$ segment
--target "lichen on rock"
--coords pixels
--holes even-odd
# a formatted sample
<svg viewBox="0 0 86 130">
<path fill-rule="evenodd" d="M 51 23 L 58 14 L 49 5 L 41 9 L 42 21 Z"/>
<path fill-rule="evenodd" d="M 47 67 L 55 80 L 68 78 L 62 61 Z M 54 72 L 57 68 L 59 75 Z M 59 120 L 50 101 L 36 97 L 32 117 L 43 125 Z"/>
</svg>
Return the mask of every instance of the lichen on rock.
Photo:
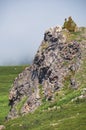
<svg viewBox="0 0 86 130">
<path fill-rule="evenodd" d="M 42 87 L 41 91 L 43 91 L 42 95 L 44 96 L 46 100 L 52 100 L 54 97 L 55 92 L 58 91 L 64 86 L 63 83 L 67 76 L 68 75 L 70 74 L 70 87 L 71 85 L 74 89 L 75 88 L 77 87 L 73 85 L 76 85 L 75 81 L 73 78 L 72 73 L 74 74 L 78 69 L 80 65 L 81 54 L 80 45 L 77 41 L 74 41 L 68 42 L 66 38 L 65 33 L 66 30 L 61 28 L 62 27 L 53 27 L 55 28 L 51 28 L 44 33 L 44 38 L 35 56 L 33 63 L 30 67 L 28 67 L 20 74 L 18 76 L 15 80 L 13 84 L 12 88 L 10 92 L 9 99 L 9 103 L 11 107 L 10 111 L 7 118 L 9 119 L 12 118 L 16 117 L 20 114 L 24 114 L 26 113 L 33 112 L 36 108 L 42 104 L 42 97 L 40 94 L 40 86 L 39 88 L 40 84 Z M 25 98 L 23 97 L 27 97 L 25 101 L 24 99 L 24 105 L 20 105 L 19 110 L 16 109 L 16 105 L 17 107 L 20 102 Z"/>
</svg>

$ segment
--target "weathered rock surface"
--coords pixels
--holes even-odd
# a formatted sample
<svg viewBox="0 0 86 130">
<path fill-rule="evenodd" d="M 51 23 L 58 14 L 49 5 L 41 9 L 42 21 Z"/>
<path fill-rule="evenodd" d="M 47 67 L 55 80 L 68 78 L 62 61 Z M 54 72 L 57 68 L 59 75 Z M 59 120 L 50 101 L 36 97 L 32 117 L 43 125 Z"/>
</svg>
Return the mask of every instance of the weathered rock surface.
<svg viewBox="0 0 86 130">
<path fill-rule="evenodd" d="M 78 69 L 80 65 L 81 53 L 80 44 L 76 41 L 74 41 L 68 42 L 64 32 L 68 31 L 67 30 L 63 30 L 59 27 L 53 27 L 55 28 L 51 28 L 45 32 L 43 41 L 42 42 L 40 46 L 34 59 L 33 64 L 29 67 L 28 67 L 20 74 L 18 76 L 15 80 L 13 84 L 12 88 L 10 92 L 9 99 L 9 104 L 11 107 L 8 117 L 8 119 L 16 117 L 20 114 L 24 114 L 29 112 L 33 112 L 42 102 L 41 99 L 44 98 L 47 100 L 51 100 L 55 98 L 54 97 L 55 92 L 62 88 L 64 80 L 69 76 L 70 82 L 70 87 L 77 89 L 78 86 L 77 83 L 73 77 L 73 76 Z"/>
<path fill-rule="evenodd" d="M 5 128 L 5 126 L 4 125 L 0 125 L 0 130 L 4 130 Z"/>
</svg>

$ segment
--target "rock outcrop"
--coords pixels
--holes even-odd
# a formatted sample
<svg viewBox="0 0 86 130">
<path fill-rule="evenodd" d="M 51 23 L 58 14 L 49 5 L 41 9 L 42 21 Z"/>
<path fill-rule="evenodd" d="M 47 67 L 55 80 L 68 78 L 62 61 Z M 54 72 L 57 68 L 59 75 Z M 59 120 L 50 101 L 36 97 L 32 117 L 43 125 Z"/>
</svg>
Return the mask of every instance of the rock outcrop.
<svg viewBox="0 0 86 130">
<path fill-rule="evenodd" d="M 4 130 L 5 128 L 5 126 L 4 125 L 0 125 L 0 130 Z"/>
<path fill-rule="evenodd" d="M 10 111 L 7 118 L 9 119 L 12 118 L 16 117 L 20 114 L 24 114 L 26 113 L 33 112 L 36 108 L 42 104 L 42 100 L 43 98 L 46 100 L 54 100 L 54 98 L 55 92 L 64 87 L 64 82 L 68 77 L 70 81 L 70 87 L 72 87 L 76 90 L 78 86 L 76 80 L 75 82 L 74 75 L 75 73 L 78 69 L 80 65 L 81 53 L 80 45 L 77 41 L 71 40 L 73 41 L 68 41 L 66 35 L 64 34 L 68 32 L 68 31 L 59 27 L 53 27 L 55 28 L 51 28 L 44 33 L 44 38 L 40 46 L 34 59 L 33 64 L 29 67 L 28 67 L 21 73 L 18 76 L 15 80 L 13 84 L 12 88 L 10 92 L 9 99 L 9 104 L 11 107 Z"/>
</svg>

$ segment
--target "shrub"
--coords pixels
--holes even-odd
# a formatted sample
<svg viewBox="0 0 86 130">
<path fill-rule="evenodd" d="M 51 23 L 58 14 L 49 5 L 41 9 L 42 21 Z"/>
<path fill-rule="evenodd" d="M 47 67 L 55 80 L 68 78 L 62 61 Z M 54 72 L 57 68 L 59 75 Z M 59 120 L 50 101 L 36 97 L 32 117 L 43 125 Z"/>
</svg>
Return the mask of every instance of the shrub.
<svg viewBox="0 0 86 130">
<path fill-rule="evenodd" d="M 68 19 L 68 21 L 65 17 L 65 23 L 64 21 L 63 30 L 65 27 L 68 31 L 72 32 L 75 32 L 77 27 L 76 23 L 73 21 L 71 15 Z"/>
</svg>

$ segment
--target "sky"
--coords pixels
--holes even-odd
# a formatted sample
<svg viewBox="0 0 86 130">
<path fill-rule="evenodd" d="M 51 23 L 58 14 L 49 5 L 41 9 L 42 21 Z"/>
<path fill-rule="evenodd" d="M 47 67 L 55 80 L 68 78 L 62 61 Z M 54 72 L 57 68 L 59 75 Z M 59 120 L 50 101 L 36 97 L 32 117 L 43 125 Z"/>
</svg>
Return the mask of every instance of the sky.
<svg viewBox="0 0 86 130">
<path fill-rule="evenodd" d="M 62 26 L 64 22 L 64 19 L 70 17 L 68 16 L 72 16 L 73 19 L 78 26 L 85 26 L 86 28 L 86 14 L 85 16 L 86 10 L 86 0 L 0 0 L 0 66 L 5 65 L 12 65 L 27 64 L 32 63 L 32 59 L 33 60 L 37 50 L 38 50 L 40 44 L 43 39 L 45 30 L 46 30 L 51 27 L 60 26 Z"/>
</svg>

